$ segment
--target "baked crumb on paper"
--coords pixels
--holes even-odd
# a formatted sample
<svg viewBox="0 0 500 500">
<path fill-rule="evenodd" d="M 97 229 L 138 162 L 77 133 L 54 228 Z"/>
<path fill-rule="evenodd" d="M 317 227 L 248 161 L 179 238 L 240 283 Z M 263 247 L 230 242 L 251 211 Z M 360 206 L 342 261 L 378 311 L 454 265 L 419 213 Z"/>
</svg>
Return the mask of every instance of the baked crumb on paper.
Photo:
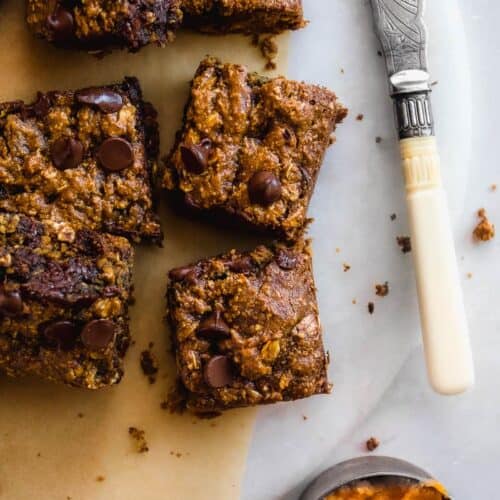
<svg viewBox="0 0 500 500">
<path fill-rule="evenodd" d="M 489 241 L 494 238 L 495 234 L 495 227 L 488 218 L 485 210 L 486 209 L 482 208 L 478 210 L 477 215 L 480 220 L 476 226 L 473 232 L 473 236 L 476 241 L 480 242 L 484 242 Z"/>
</svg>

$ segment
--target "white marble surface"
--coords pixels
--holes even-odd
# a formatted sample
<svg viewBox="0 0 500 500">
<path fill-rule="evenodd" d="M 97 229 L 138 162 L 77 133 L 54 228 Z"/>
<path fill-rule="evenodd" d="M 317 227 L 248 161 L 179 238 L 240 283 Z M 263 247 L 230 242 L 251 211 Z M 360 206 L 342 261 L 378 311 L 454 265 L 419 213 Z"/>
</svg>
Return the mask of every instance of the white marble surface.
<svg viewBox="0 0 500 500">
<path fill-rule="evenodd" d="M 430 57 L 433 76 L 439 83 L 434 90 L 434 105 L 443 162 L 443 176 L 448 190 L 476 366 L 477 381 L 474 390 L 457 398 L 434 395 L 427 383 L 420 340 L 416 298 L 410 257 L 402 255 L 395 243 L 395 236 L 407 234 L 403 191 L 391 111 L 381 59 L 376 54 L 378 47 L 370 28 L 370 14 L 367 0 L 305 0 L 306 11 L 312 25 L 292 37 L 290 76 L 320 82 L 334 88 L 351 109 L 351 117 L 338 130 L 338 144 L 329 152 L 311 209 L 316 221 L 311 230 L 314 239 L 316 275 L 326 343 L 334 358 L 330 372 L 336 388 L 331 396 L 261 409 L 258 416 L 242 494 L 243 500 L 296 499 L 305 484 L 322 470 L 342 460 L 363 454 L 363 442 L 373 434 L 382 441 L 377 453 L 405 458 L 431 471 L 450 488 L 456 500 L 495 499 L 500 461 L 500 362 L 500 318 L 496 288 L 499 282 L 500 266 L 495 260 L 500 244 L 498 239 L 481 246 L 470 241 L 477 208 L 485 206 L 494 222 L 500 220 L 500 192 L 490 192 L 489 185 L 500 181 L 500 170 L 495 148 L 498 141 L 496 124 L 500 109 L 497 87 L 500 74 L 500 4 L 489 0 L 428 0 L 427 22 L 430 30 Z M 389 280 L 392 292 L 385 298 L 374 297 L 373 284 Z M 376 302 L 373 317 L 366 312 L 368 300 Z M 343 261 L 353 266 L 347 274 L 342 271 Z M 353 118 L 360 112 L 366 116 L 360 123 Z M 392 223 L 388 217 L 393 211 L 399 217 Z M 376 135 L 384 139 L 375 145 Z"/>
</svg>

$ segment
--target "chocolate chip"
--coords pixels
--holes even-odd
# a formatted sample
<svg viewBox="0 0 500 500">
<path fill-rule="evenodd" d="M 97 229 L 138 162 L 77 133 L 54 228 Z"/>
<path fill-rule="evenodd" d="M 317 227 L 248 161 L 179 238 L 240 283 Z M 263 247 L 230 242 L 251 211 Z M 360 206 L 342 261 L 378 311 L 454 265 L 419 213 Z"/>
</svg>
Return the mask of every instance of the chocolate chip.
<svg viewBox="0 0 500 500">
<path fill-rule="evenodd" d="M 88 89 L 77 92 L 75 96 L 77 102 L 95 107 L 103 113 L 108 114 L 118 112 L 123 106 L 123 99 L 120 94 L 111 90 L 104 88 L 90 88 Z"/>
<path fill-rule="evenodd" d="M 180 149 L 181 153 L 181 157 L 185 167 L 190 173 L 196 174 L 200 174 L 204 172 L 208 165 L 208 160 L 212 144 L 209 139 L 203 139 L 198 145 L 194 144 L 190 145 L 181 145 Z"/>
<path fill-rule="evenodd" d="M 227 356 L 219 355 L 211 358 L 206 364 L 204 368 L 204 379 L 209 386 L 213 388 L 220 388 L 229 385 L 233 382 L 234 378 L 233 368 L 231 360 Z"/>
<path fill-rule="evenodd" d="M 45 117 L 49 111 L 51 106 L 51 102 L 49 97 L 45 93 L 44 95 L 40 91 L 37 95 L 37 100 L 31 105 L 31 109 L 35 116 L 40 119 Z"/>
<path fill-rule="evenodd" d="M 4 286 L 0 286 L 0 314 L 8 316 L 16 316 L 20 314 L 23 310 L 23 303 L 19 292 L 15 291 L 9 291 L 5 290 Z"/>
<path fill-rule="evenodd" d="M 47 27 L 51 30 L 54 40 L 61 41 L 72 38 L 74 33 L 74 21 L 72 13 L 67 10 L 63 7 L 57 6 L 52 14 L 47 17 Z"/>
<path fill-rule="evenodd" d="M 216 311 L 201 321 L 197 330 L 197 334 L 207 339 L 212 340 L 217 340 L 226 338 L 230 337 L 230 328 L 229 326 L 222 317 L 220 311 Z"/>
<path fill-rule="evenodd" d="M 70 321 L 61 320 L 56 322 L 47 324 L 43 330 L 43 335 L 49 342 L 54 343 L 65 350 L 74 347 L 75 342 L 79 334 L 79 329 L 76 324 Z"/>
<path fill-rule="evenodd" d="M 98 153 L 98 158 L 102 166 L 107 170 L 111 172 L 118 172 L 132 165 L 134 158 L 133 150 L 131 144 L 125 139 L 117 137 L 111 137 L 104 141 L 99 148 Z"/>
<path fill-rule="evenodd" d="M 196 278 L 196 270 L 192 267 L 187 266 L 185 267 L 181 267 L 173 269 L 169 272 L 169 276 L 170 280 L 178 282 L 184 281 L 193 282 Z"/>
<path fill-rule="evenodd" d="M 114 337 L 116 329 L 115 325 L 112 321 L 105 319 L 100 319 L 96 320 L 93 320 L 85 325 L 81 333 L 81 338 L 84 345 L 90 348 L 99 349 L 107 347 Z"/>
<path fill-rule="evenodd" d="M 50 150 L 52 161 L 57 168 L 61 170 L 69 169 L 77 167 L 81 162 L 83 158 L 83 145 L 78 141 L 70 137 L 64 137 L 56 140 L 51 146 Z"/>
<path fill-rule="evenodd" d="M 264 206 L 268 206 L 280 199 L 282 192 L 281 184 L 280 181 L 274 173 L 267 171 L 259 171 L 253 175 L 248 184 L 248 192 L 251 203 Z"/>
<path fill-rule="evenodd" d="M 276 256 L 276 261 L 279 267 L 284 270 L 289 270 L 293 269 L 297 266 L 298 260 L 297 256 L 291 252 L 286 250 L 280 249 Z"/>
<path fill-rule="evenodd" d="M 251 271 L 254 268 L 252 259 L 248 256 L 243 256 L 231 261 L 226 264 L 229 270 L 238 273 L 243 273 Z"/>
</svg>

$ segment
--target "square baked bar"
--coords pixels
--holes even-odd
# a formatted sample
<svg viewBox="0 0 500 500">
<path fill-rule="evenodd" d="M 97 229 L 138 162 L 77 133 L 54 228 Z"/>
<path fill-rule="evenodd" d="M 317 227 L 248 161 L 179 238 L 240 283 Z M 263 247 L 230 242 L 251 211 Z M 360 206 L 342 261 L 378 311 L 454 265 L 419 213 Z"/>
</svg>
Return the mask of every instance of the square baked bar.
<svg viewBox="0 0 500 500">
<path fill-rule="evenodd" d="M 232 408 L 294 400 L 331 391 L 327 376 L 328 357 L 324 350 L 312 271 L 309 243 L 302 240 L 292 247 L 279 244 L 269 247 L 261 246 L 248 253 L 233 252 L 170 271 L 167 296 L 168 300 L 168 316 L 171 326 L 183 404 L 194 413 L 213 413 Z"/>
<path fill-rule="evenodd" d="M 247 34 L 260 33 L 279 33 L 286 30 L 294 30 L 302 28 L 305 24 L 303 13 L 302 0 L 183 0 L 182 7 L 184 14 L 183 25 L 203 31 L 214 33 L 242 32 Z"/>
<path fill-rule="evenodd" d="M 192 83 L 189 103 L 186 108 L 183 129 L 179 132 L 172 152 L 166 163 L 163 185 L 169 192 L 169 199 L 174 206 L 187 212 L 202 215 L 207 219 L 253 228 L 290 241 L 299 238 L 307 225 L 307 210 L 326 149 L 333 140 L 332 134 L 337 124 L 346 116 L 347 110 L 338 101 L 335 94 L 325 88 L 289 80 L 282 77 L 269 79 L 250 72 L 242 65 L 224 64 L 213 58 L 207 58 L 201 64 Z"/>
<path fill-rule="evenodd" d="M 0 213 L 0 371 L 12 376 L 32 375 L 82 388 L 95 389 L 120 382 L 123 372 L 123 358 L 129 345 L 128 306 L 130 297 L 133 250 L 129 242 L 124 238 L 83 229 L 74 231 L 71 226 L 60 223 L 43 223 L 22 215 Z"/>
<path fill-rule="evenodd" d="M 128 78 L 119 84 L 73 91 L 39 93 L 36 102 L 29 104 L 19 101 L 0 104 L 0 211 L 16 212 L 42 219 L 70 223 L 74 230 L 84 228 L 104 231 L 125 236 L 137 242 L 142 239 L 158 242 L 162 239 L 157 215 L 153 212 L 152 191 L 152 178 L 156 165 L 158 150 L 158 130 L 155 111 L 151 105 L 143 101 L 140 87 L 136 78 Z"/>
<path fill-rule="evenodd" d="M 48 40 L 61 47 L 95 51 L 104 51 L 114 48 L 126 48 L 134 52 L 151 42 L 162 45 L 173 40 L 175 32 L 182 20 L 181 0 L 104 0 L 27 0 L 27 22 L 31 29 L 40 37 Z"/>
</svg>

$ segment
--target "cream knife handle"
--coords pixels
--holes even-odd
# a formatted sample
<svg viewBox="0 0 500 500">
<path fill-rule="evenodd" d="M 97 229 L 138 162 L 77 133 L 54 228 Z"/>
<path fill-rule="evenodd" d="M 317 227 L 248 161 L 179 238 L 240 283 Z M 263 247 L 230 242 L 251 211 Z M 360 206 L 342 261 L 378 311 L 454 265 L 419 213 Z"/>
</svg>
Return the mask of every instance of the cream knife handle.
<svg viewBox="0 0 500 500">
<path fill-rule="evenodd" d="M 416 276 L 423 339 L 429 379 L 432 386 L 438 393 L 451 395 L 463 392 L 474 384 L 474 371 L 467 324 L 446 197 L 441 185 L 440 162 L 435 136 L 402 139 L 400 143 L 402 161 L 405 179 L 412 245 L 412 250 Z"/>
</svg>

